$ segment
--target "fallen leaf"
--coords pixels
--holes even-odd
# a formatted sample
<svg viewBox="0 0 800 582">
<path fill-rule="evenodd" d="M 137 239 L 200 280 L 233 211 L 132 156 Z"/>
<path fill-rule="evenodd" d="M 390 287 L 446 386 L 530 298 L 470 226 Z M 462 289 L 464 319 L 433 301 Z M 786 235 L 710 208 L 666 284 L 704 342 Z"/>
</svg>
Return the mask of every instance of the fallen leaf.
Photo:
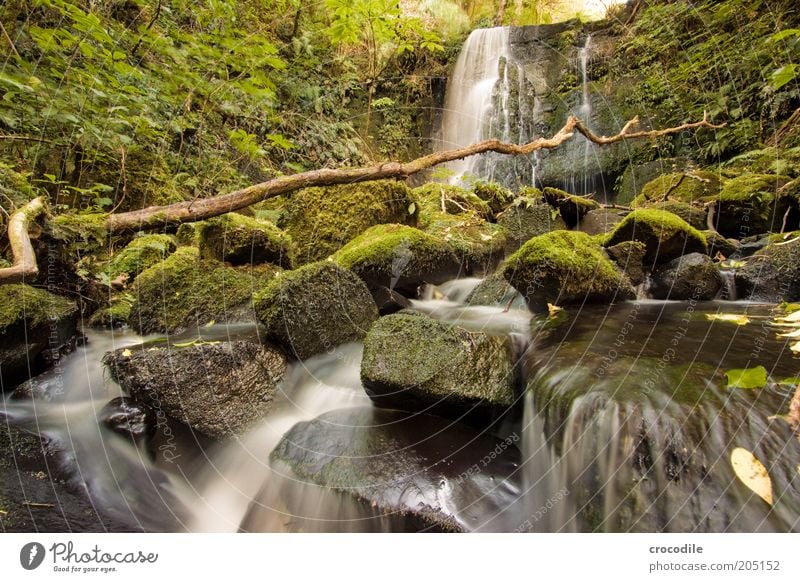
<svg viewBox="0 0 800 582">
<path fill-rule="evenodd" d="M 779 318 L 775 318 L 779 321 L 786 322 L 800 322 L 800 311 L 796 311 L 792 313 L 791 313 L 784 317 Z"/>
<path fill-rule="evenodd" d="M 758 367 L 743 369 L 732 369 L 725 372 L 727 379 L 727 388 L 736 388 L 749 389 L 762 388 L 766 385 L 767 379 L 767 369 L 763 366 L 756 366 Z"/>
<path fill-rule="evenodd" d="M 796 329 L 795 331 L 787 333 L 779 334 L 779 337 L 783 337 L 790 338 L 800 337 L 800 329 Z"/>
<path fill-rule="evenodd" d="M 553 317 L 563 310 L 563 309 L 555 305 L 549 303 L 547 304 L 549 317 Z"/>
<path fill-rule="evenodd" d="M 131 357 L 132 353 L 130 349 L 126 349 L 122 351 L 122 356 L 128 358 L 126 357 Z"/>
<path fill-rule="evenodd" d="M 746 325 L 750 323 L 750 319 L 746 315 L 727 313 L 723 313 L 719 314 L 706 314 L 706 318 L 711 321 L 719 321 L 731 323 L 738 325 Z"/>
<path fill-rule="evenodd" d="M 752 491 L 758 495 L 766 502 L 771 505 L 773 504 L 772 487 L 771 480 L 764 465 L 748 450 L 737 446 L 731 453 L 730 460 L 734 471 L 739 480 Z"/>
<path fill-rule="evenodd" d="M 791 351 L 796 353 L 800 353 L 800 341 L 798 341 L 789 346 Z"/>
</svg>

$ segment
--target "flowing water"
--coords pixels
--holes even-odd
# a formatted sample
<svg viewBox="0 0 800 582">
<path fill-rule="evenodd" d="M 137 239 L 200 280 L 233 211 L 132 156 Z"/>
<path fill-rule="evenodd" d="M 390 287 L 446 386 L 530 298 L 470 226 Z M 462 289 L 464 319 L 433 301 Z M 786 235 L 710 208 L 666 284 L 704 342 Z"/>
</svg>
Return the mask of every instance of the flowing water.
<svg viewBox="0 0 800 582">
<path fill-rule="evenodd" d="M 138 531 L 407 531 L 451 529 L 407 511 L 386 511 L 386 503 L 408 508 L 436 507 L 436 515 L 447 514 L 455 530 L 479 531 L 796 531 L 800 525 L 800 444 L 782 416 L 795 387 L 778 380 L 800 376 L 800 362 L 771 324 L 771 306 L 727 301 L 698 303 L 643 300 L 609 306 L 568 309 L 551 319 L 532 315 L 523 305 L 469 306 L 464 301 L 480 280 L 470 279 L 443 284 L 412 305 L 416 311 L 476 331 L 513 337 L 519 358 L 519 400 L 515 411 L 487 433 L 427 415 L 410 416 L 374 408 L 359 381 L 362 344 L 351 344 L 292 365 L 282 384 L 275 409 L 249 433 L 226 442 L 210 443 L 175 423 L 159 425 L 159 435 L 146 447 L 113 434 L 100 420 L 103 405 L 121 393 L 100 364 L 104 352 L 142 341 L 130 332 L 88 332 L 88 343 L 38 380 L 65 388 L 51 400 L 4 400 L 4 411 L 10 422 L 51 437 L 61 450 L 64 470 L 88 493 L 96 509 Z M 768 468 L 775 501 L 770 507 L 737 480 L 728 458 L 734 447 L 748 448 Z M 763 390 L 726 389 L 725 371 L 764 365 L 772 381 Z M 204 339 L 257 338 L 257 328 L 245 325 L 204 328 Z M 367 480 L 370 486 L 324 486 L 315 481 L 313 471 Z M 744 327 L 707 318 L 718 312 L 745 314 L 752 322 Z M 498 442 L 511 443 L 486 469 L 481 462 Z M 165 433 L 178 444 L 168 457 L 162 454 Z"/>
</svg>

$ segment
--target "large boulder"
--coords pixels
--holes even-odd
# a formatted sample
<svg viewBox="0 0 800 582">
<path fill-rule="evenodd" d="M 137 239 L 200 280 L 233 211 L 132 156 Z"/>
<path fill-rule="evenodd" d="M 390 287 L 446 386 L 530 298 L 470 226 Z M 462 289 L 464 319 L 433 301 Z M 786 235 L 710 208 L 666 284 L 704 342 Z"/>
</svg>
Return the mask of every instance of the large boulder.
<svg viewBox="0 0 800 582">
<path fill-rule="evenodd" d="M 481 422 L 493 419 L 507 411 L 515 403 L 514 384 L 514 351 L 510 339 L 475 332 L 421 315 L 407 314 L 396 314 L 383 317 L 371 328 L 365 339 L 361 371 L 362 382 L 371 399 L 379 406 L 418 412 L 427 412 L 458 419 L 465 417 Z"/>
<path fill-rule="evenodd" d="M 379 181 L 320 188 L 311 188 L 292 193 L 278 221 L 278 226 L 286 231 L 295 243 L 296 257 L 299 264 L 305 264 L 326 258 L 371 226 L 387 223 L 416 224 L 416 211 L 411 192 L 404 183 L 395 181 Z"/>
<path fill-rule="evenodd" d="M 633 286 L 637 286 L 644 282 L 647 275 L 645 271 L 643 262 L 645 254 L 646 248 L 643 243 L 636 241 L 624 241 L 606 249 L 607 254 L 628 277 Z"/>
<path fill-rule="evenodd" d="M 459 186 L 432 182 L 414 189 L 412 193 L 420 207 L 420 213 L 427 212 L 443 212 L 448 214 L 457 215 L 465 213 L 471 213 L 476 214 L 482 218 L 487 219 L 493 215 L 489 203 L 480 198 L 477 194 Z"/>
<path fill-rule="evenodd" d="M 113 255 L 107 266 L 107 275 L 112 282 L 123 275 L 127 280 L 132 280 L 142 271 L 161 261 L 175 251 L 176 245 L 173 237 L 165 234 L 145 234 L 136 237 L 127 245 Z"/>
<path fill-rule="evenodd" d="M 707 249 L 705 239 L 701 233 L 679 217 L 664 210 L 652 209 L 636 210 L 625 217 L 609 235 L 605 246 L 610 247 L 625 241 L 635 240 L 644 243 L 645 249 L 644 263 L 646 268 L 650 269 L 657 264 L 668 262 L 682 255 L 697 252 L 705 253 Z"/>
<path fill-rule="evenodd" d="M 0 286 L 0 389 L 7 390 L 26 380 L 52 365 L 59 358 L 61 353 L 74 347 L 78 310 L 74 302 L 41 289 L 22 284 L 5 284 Z"/>
<path fill-rule="evenodd" d="M 181 247 L 165 260 L 143 271 L 135 280 L 133 286 L 134 299 L 128 319 L 130 325 L 140 333 L 174 333 L 210 322 L 238 321 L 252 319 L 251 297 L 253 290 L 275 273 L 268 269 L 259 274 L 234 269 L 218 261 L 200 259 L 197 248 L 192 247 Z"/>
<path fill-rule="evenodd" d="M 292 480 L 295 491 L 299 480 L 353 498 L 363 509 L 363 518 L 350 523 L 361 531 L 379 531 L 388 522 L 393 524 L 393 530 L 420 531 L 494 531 L 507 529 L 505 520 L 516 514 L 513 506 L 520 494 L 518 434 L 501 439 L 451 421 L 428 415 L 408 415 L 402 412 L 369 408 L 351 408 L 327 413 L 311 421 L 298 423 L 284 437 L 270 456 L 272 467 Z M 252 531 L 270 503 L 254 503 L 240 528 Z M 309 517 L 309 527 L 320 527 L 307 513 L 308 506 L 294 508 L 289 505 L 298 520 Z M 282 502 L 292 504 L 288 496 Z"/>
<path fill-rule="evenodd" d="M 723 236 L 738 239 L 761 233 L 781 230 L 784 218 L 790 206 L 797 206 L 789 196 L 782 196 L 779 192 L 780 188 L 790 180 L 786 177 L 767 174 L 746 174 L 729 180 L 724 185 L 718 196 L 707 199 L 716 204 L 715 227 Z M 787 230 L 794 230 L 797 226 L 797 216 L 795 212 L 794 224 L 787 224 Z"/>
<path fill-rule="evenodd" d="M 735 278 L 738 298 L 775 303 L 800 300 L 800 240 L 795 239 L 787 243 L 777 243 L 771 244 L 756 253 L 748 259 L 745 265 L 736 271 Z"/>
<path fill-rule="evenodd" d="M 640 193 L 632 202 L 632 206 L 637 207 L 645 206 L 670 200 L 691 204 L 700 202 L 709 197 L 714 197 L 718 195 L 722 187 L 722 181 L 719 174 L 711 171 L 699 170 L 666 174 L 658 177 L 645 184 Z"/>
<path fill-rule="evenodd" d="M 561 305 L 580 304 L 586 302 L 611 302 L 618 299 L 632 298 L 634 293 L 630 282 L 605 255 L 602 248 L 588 235 L 582 232 L 554 231 L 531 239 L 518 251 L 506 260 L 503 269 L 503 275 L 510 284 L 522 294 L 531 309 L 546 310 L 546 303 Z"/>
<path fill-rule="evenodd" d="M 724 284 L 722 276 L 717 266 L 708 255 L 700 253 L 692 253 L 678 258 L 663 265 L 656 270 L 653 275 L 653 283 L 650 289 L 652 297 L 658 299 L 687 300 L 711 300 L 715 298 Z"/>
<path fill-rule="evenodd" d="M 510 285 L 499 271 L 488 276 L 479 283 L 469 294 L 465 299 L 465 303 L 471 306 L 491 305 L 501 305 L 506 306 L 518 295 L 517 291 Z"/>
<path fill-rule="evenodd" d="M 198 342 L 187 345 L 155 343 L 116 350 L 105 355 L 103 362 L 108 366 L 112 376 L 129 395 L 153 408 L 158 415 L 165 415 L 181 422 L 205 436 L 218 439 L 242 433 L 268 413 L 272 407 L 277 387 L 287 371 L 287 361 L 279 351 L 253 342 L 239 340 L 230 342 Z"/>
<path fill-rule="evenodd" d="M 228 262 L 234 265 L 243 265 L 269 263 L 285 268 L 291 268 L 293 264 L 293 247 L 290 237 L 271 223 L 254 219 L 240 214 L 230 213 L 202 223 L 199 233 L 199 243 L 201 255 L 205 258 Z"/>
<path fill-rule="evenodd" d="M 253 298 L 257 317 L 266 327 L 266 337 L 281 347 L 288 356 L 304 360 L 313 355 L 332 351 L 338 345 L 363 339 L 367 331 L 378 316 L 377 307 L 366 285 L 353 273 L 339 267 L 331 261 L 321 261 L 282 274 L 271 281 Z"/>
<path fill-rule="evenodd" d="M 530 238 L 553 231 L 567 228 L 566 224 L 561 217 L 559 213 L 540 198 L 525 197 L 516 199 L 514 203 L 497 216 L 497 223 L 508 232 L 506 250 L 511 252 L 515 251 Z"/>
<path fill-rule="evenodd" d="M 440 238 L 415 228 L 396 224 L 373 226 L 339 250 L 333 257 L 333 261 L 338 265 L 355 273 L 371 288 L 384 287 L 395 289 L 409 296 L 415 296 L 417 287 L 423 283 L 439 284 L 456 277 L 461 271 L 461 260 L 451 246 Z"/>
<path fill-rule="evenodd" d="M 580 223 L 579 230 L 590 235 L 606 234 L 614 229 L 618 223 L 622 221 L 629 211 L 611 208 L 599 208 L 586 213 Z"/>
<path fill-rule="evenodd" d="M 495 268 L 503 258 L 507 244 L 507 230 L 500 225 L 488 222 L 474 212 L 466 212 L 455 215 L 439 212 L 422 212 L 419 219 L 419 228 L 424 232 L 431 235 L 444 242 L 455 254 L 459 262 L 459 275 L 474 276 L 480 275 Z"/>
</svg>

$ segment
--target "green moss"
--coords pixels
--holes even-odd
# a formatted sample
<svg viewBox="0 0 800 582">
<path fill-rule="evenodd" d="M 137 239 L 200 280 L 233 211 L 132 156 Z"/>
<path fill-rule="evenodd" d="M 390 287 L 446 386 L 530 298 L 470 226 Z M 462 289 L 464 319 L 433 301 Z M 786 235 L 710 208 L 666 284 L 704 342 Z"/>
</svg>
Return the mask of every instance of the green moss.
<svg viewBox="0 0 800 582">
<path fill-rule="evenodd" d="M 673 173 L 660 176 L 649 182 L 643 187 L 641 192 L 632 202 L 633 207 L 645 206 L 650 202 L 657 202 L 664 201 L 665 197 L 674 200 L 690 204 L 711 196 L 716 196 L 722 188 L 722 183 L 718 173 L 707 171 L 694 171 L 686 173 Z"/>
<path fill-rule="evenodd" d="M 106 271 L 112 281 L 124 273 L 131 279 L 135 278 L 140 272 L 162 260 L 175 251 L 176 245 L 172 236 L 161 234 L 147 234 L 135 238 L 125 247 L 113 255 L 107 266 Z"/>
<path fill-rule="evenodd" d="M 647 207 L 666 211 L 679 217 L 695 228 L 704 230 L 707 226 L 707 211 L 702 207 L 692 205 L 687 203 L 674 200 L 668 200 L 661 202 L 657 202 L 647 206 Z"/>
<path fill-rule="evenodd" d="M 130 294 L 125 294 L 112 301 L 109 307 L 99 309 L 90 317 L 89 324 L 91 327 L 107 329 L 121 327 L 128 324 L 134 299 Z"/>
<path fill-rule="evenodd" d="M 53 320 L 59 320 L 74 312 L 76 307 L 74 302 L 41 289 L 22 284 L 5 284 L 0 287 L 0 335 L 16 324 L 23 323 L 26 328 L 31 328 Z"/>
<path fill-rule="evenodd" d="M 261 221 L 236 213 L 230 213 L 204 222 L 199 231 L 199 245 L 201 254 L 204 258 L 222 260 L 237 265 L 246 264 L 271 263 L 290 269 L 294 262 L 292 241 L 290 237 L 271 223 Z"/>
<path fill-rule="evenodd" d="M 456 215 L 468 212 L 475 213 L 486 219 L 492 214 L 488 203 L 480 198 L 475 194 L 459 186 L 437 183 L 428 183 L 413 190 L 412 193 L 420 207 L 420 222 L 424 213 L 441 212 L 443 202 L 445 213 Z"/>
<path fill-rule="evenodd" d="M 604 246 L 612 246 L 628 240 L 635 240 L 644 243 L 646 247 L 645 263 L 649 265 L 658 262 L 665 262 L 692 252 L 706 252 L 707 248 L 705 238 L 701 233 L 679 217 L 667 211 L 655 209 L 637 209 L 624 218 L 609 235 Z"/>
<path fill-rule="evenodd" d="M 564 305 L 577 302 L 609 300 L 616 295 L 626 298 L 632 294 L 630 284 L 605 255 L 602 249 L 585 232 L 555 231 L 531 239 L 507 260 L 503 267 L 503 275 L 525 298 L 531 307 L 541 307 L 547 302 Z"/>
<path fill-rule="evenodd" d="M 326 258 L 372 225 L 389 223 L 416 224 L 416 211 L 412 194 L 404 183 L 393 181 L 380 181 L 321 188 L 312 188 L 299 191 L 292 195 L 282 213 L 278 225 L 290 235 L 295 244 L 298 263 L 303 264 Z"/>
<path fill-rule="evenodd" d="M 562 190 L 547 187 L 543 191 L 543 195 L 548 204 L 557 209 L 568 226 L 573 227 L 577 226 L 583 216 L 590 211 L 600 208 L 599 204 L 593 200 L 586 198 L 572 195 Z"/>
<path fill-rule="evenodd" d="M 446 243 L 459 258 L 466 272 L 481 272 L 494 267 L 501 258 L 508 243 L 507 231 L 503 226 L 488 222 L 473 212 L 463 213 L 456 216 L 439 212 L 429 213 L 423 213 L 420 217 L 420 222 L 425 224 L 423 231 Z"/>
<path fill-rule="evenodd" d="M 559 211 L 544 202 L 540 193 L 539 197 L 518 197 L 513 204 L 497 216 L 497 223 L 507 231 L 510 251 L 516 250 L 525 242 L 531 238 L 551 231 L 567 228 L 565 222 L 561 219 Z"/>
<path fill-rule="evenodd" d="M 253 289 L 258 283 L 253 277 L 216 261 L 200 259 L 198 250 L 193 247 L 180 247 L 167 259 L 143 271 L 134 282 L 135 300 L 131 310 L 130 324 L 141 333 L 172 333 L 213 320 L 220 321 L 234 320 L 246 314 Z"/>
<path fill-rule="evenodd" d="M 499 184 L 493 183 L 484 183 L 478 182 L 473 186 L 473 191 L 476 196 L 487 203 L 493 214 L 497 214 L 507 207 L 513 200 L 514 196 L 510 191 Z"/>
<path fill-rule="evenodd" d="M 777 190 L 790 180 L 786 177 L 767 174 L 745 174 L 727 181 L 719 193 L 719 197 L 709 197 L 708 200 L 718 200 L 722 202 L 768 202 L 774 200 Z"/>
<path fill-rule="evenodd" d="M 106 223 L 107 215 L 103 213 L 64 213 L 53 217 L 49 223 L 51 235 L 58 241 L 62 242 L 67 254 L 76 261 L 82 256 L 89 254 L 103 253 L 108 234 Z"/>
<path fill-rule="evenodd" d="M 762 149 L 748 151 L 727 161 L 724 165 L 726 169 L 737 173 L 746 172 L 751 173 L 784 175 L 794 178 L 800 176 L 800 147 L 784 149 L 772 147 Z"/>
</svg>

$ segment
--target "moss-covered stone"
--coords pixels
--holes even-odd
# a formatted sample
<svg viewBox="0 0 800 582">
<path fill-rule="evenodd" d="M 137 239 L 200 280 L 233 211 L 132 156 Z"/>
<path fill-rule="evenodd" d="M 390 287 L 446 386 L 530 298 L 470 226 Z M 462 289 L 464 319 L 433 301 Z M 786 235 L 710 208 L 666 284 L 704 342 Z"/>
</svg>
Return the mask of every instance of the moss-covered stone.
<svg viewBox="0 0 800 582">
<path fill-rule="evenodd" d="M 388 223 L 416 225 L 416 211 L 410 190 L 404 183 L 392 181 L 379 181 L 320 188 L 312 188 L 295 192 L 287 202 L 277 225 L 290 235 L 295 244 L 297 263 L 304 264 L 326 258 L 371 226 Z"/>
<path fill-rule="evenodd" d="M 519 197 L 505 210 L 497 216 L 497 223 L 508 232 L 506 251 L 511 252 L 515 251 L 525 242 L 531 238 L 555 230 L 566 229 L 566 225 L 558 212 L 543 201 L 540 192 L 540 197 Z"/>
<path fill-rule="evenodd" d="M 456 215 L 468 212 L 474 213 L 485 219 L 491 216 L 492 212 L 488 203 L 469 190 L 458 186 L 440 183 L 428 183 L 413 190 L 412 193 L 420 207 L 421 212 L 443 212 Z"/>
<path fill-rule="evenodd" d="M 212 260 L 201 260 L 197 249 L 193 247 L 180 247 L 170 257 L 142 272 L 135 280 L 132 288 L 135 299 L 131 309 L 129 324 L 140 333 L 173 333 L 212 321 L 234 321 L 248 317 L 252 291 L 260 282 L 248 274 Z"/>
<path fill-rule="evenodd" d="M 134 300 L 133 296 L 124 294 L 119 297 L 115 298 L 108 307 L 99 309 L 90 317 L 89 324 L 92 328 L 110 329 L 122 327 L 128 324 Z"/>
<path fill-rule="evenodd" d="M 228 214 L 205 221 L 199 229 L 199 245 L 201 257 L 228 262 L 234 265 L 271 263 L 284 268 L 291 268 L 293 264 L 293 247 L 290 237 L 271 223 L 260 221 L 237 213 Z"/>
<path fill-rule="evenodd" d="M 29 374 L 35 374 L 50 366 L 64 347 L 70 343 L 75 334 L 78 309 L 73 301 L 25 284 L 0 284 L 0 378 L 4 391 L 28 379 Z"/>
<path fill-rule="evenodd" d="M 703 230 L 707 228 L 707 209 L 700 205 L 694 205 L 683 202 L 671 200 L 645 205 L 644 207 L 667 211 L 679 217 L 698 230 Z"/>
<path fill-rule="evenodd" d="M 362 382 L 369 396 L 378 406 L 420 412 L 430 412 L 452 418 L 462 418 L 465 414 L 482 416 L 484 420 L 491 420 L 508 410 L 514 403 L 513 347 L 509 339 L 466 330 L 441 321 L 418 315 L 395 314 L 381 318 L 370 330 L 365 339 L 361 371 Z"/>
<path fill-rule="evenodd" d="M 459 275 L 480 275 L 495 268 L 502 258 L 508 245 L 507 230 L 501 225 L 488 222 L 473 212 L 467 212 L 455 215 L 438 212 L 428 213 L 424 212 L 420 215 L 420 229 L 446 243 L 458 257 L 461 266 Z"/>
<path fill-rule="evenodd" d="M 800 300 L 800 240 L 795 240 L 786 244 L 771 244 L 755 253 L 752 257 L 748 258 L 746 264 L 735 272 L 735 281 L 738 298 L 777 303 L 785 301 L 791 302 Z"/>
<path fill-rule="evenodd" d="M 473 306 L 484 305 L 506 305 L 518 295 L 517 291 L 509 284 L 499 271 L 488 276 L 480 283 L 475 288 L 466 298 L 465 302 L 469 305 Z"/>
<path fill-rule="evenodd" d="M 792 202 L 789 197 L 779 195 L 779 189 L 790 180 L 786 177 L 767 174 L 745 174 L 727 181 L 717 197 L 707 197 L 707 202 L 716 202 L 715 227 L 723 236 L 738 239 L 765 232 L 781 230 L 784 215 Z"/>
<path fill-rule="evenodd" d="M 572 195 L 562 190 L 555 188 L 546 187 L 543 191 L 544 198 L 551 206 L 559 210 L 560 215 L 570 228 L 576 227 L 587 213 L 593 210 L 600 208 L 599 204 L 593 200 L 586 198 Z"/>
<path fill-rule="evenodd" d="M 784 175 L 794 178 L 800 176 L 800 147 L 788 148 L 767 147 L 762 149 L 749 151 L 728 160 L 724 165 L 725 169 L 740 173 L 750 173 Z"/>
<path fill-rule="evenodd" d="M 267 328 L 266 337 L 277 344 L 291 357 L 305 359 L 316 354 L 328 352 L 340 344 L 361 340 L 378 315 L 378 311 L 367 287 L 355 274 L 339 267 L 332 261 L 321 261 L 282 274 L 271 281 L 255 295 L 254 304 L 257 317 Z"/>
<path fill-rule="evenodd" d="M 513 195 L 510 191 L 499 184 L 495 183 L 488 183 L 478 182 L 473 186 L 473 191 L 476 196 L 487 203 L 493 214 L 497 214 L 507 207 L 513 200 Z"/>
<path fill-rule="evenodd" d="M 455 277 L 461 269 L 461 262 L 451 246 L 442 239 L 412 227 L 392 224 L 374 226 L 349 243 L 333 256 L 333 261 L 340 266 L 353 272 L 366 282 L 369 288 L 386 287 L 412 291 L 423 282 L 434 283 L 441 283 Z"/>
<path fill-rule="evenodd" d="M 634 240 L 644 243 L 646 248 L 644 260 L 646 268 L 651 268 L 654 264 L 667 262 L 685 254 L 693 252 L 701 252 L 705 253 L 707 249 L 705 239 L 701 233 L 679 217 L 664 210 L 650 209 L 639 209 L 628 215 L 612 232 L 609 236 L 605 246 L 610 247 L 625 241 Z"/>
<path fill-rule="evenodd" d="M 531 239 L 506 261 L 503 268 L 503 275 L 510 284 L 522 294 L 531 308 L 537 310 L 545 309 L 547 303 L 566 305 L 587 302 L 606 302 L 633 297 L 633 291 L 630 282 L 605 255 L 602 248 L 585 233 L 566 231 L 554 231 Z"/>
<path fill-rule="evenodd" d="M 122 275 L 127 276 L 129 280 L 133 280 L 139 273 L 169 256 L 176 248 L 175 240 L 171 236 L 162 234 L 146 234 L 136 237 L 127 245 L 112 256 L 106 268 L 109 279 L 113 280 Z"/>
<path fill-rule="evenodd" d="M 640 163 L 632 163 L 628 165 L 615 187 L 615 203 L 622 205 L 629 205 L 641 191 L 645 185 L 661 175 L 669 172 L 681 166 L 686 166 L 687 161 L 673 158 L 661 159 Z"/>
<path fill-rule="evenodd" d="M 656 202 L 661 202 L 667 199 L 678 201 L 690 204 L 708 197 L 716 196 L 722 188 L 722 182 L 718 173 L 709 171 L 700 170 L 696 171 L 665 174 L 645 184 L 641 192 L 632 202 L 632 207 L 640 207 Z"/>
</svg>

